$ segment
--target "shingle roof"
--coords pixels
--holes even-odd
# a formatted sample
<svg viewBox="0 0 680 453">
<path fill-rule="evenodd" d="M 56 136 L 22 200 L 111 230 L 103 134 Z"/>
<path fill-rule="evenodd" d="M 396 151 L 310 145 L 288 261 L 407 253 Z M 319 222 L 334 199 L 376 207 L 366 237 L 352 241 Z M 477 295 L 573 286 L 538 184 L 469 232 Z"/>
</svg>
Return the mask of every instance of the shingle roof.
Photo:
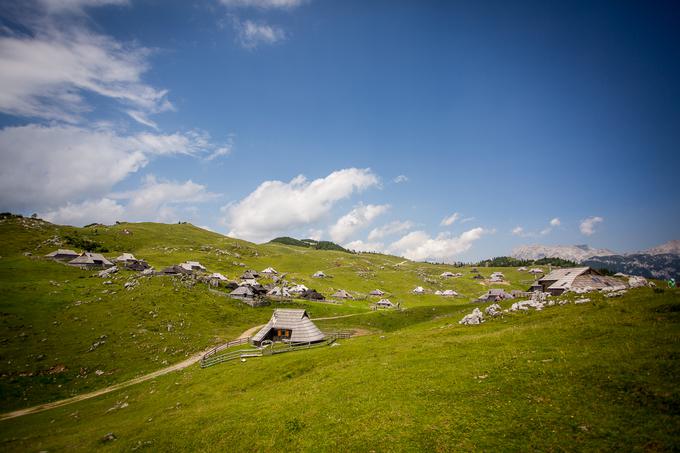
<svg viewBox="0 0 680 453">
<path fill-rule="evenodd" d="M 255 294 L 253 290 L 248 286 L 240 286 L 230 293 L 230 296 L 235 297 L 253 297 Z"/>
<path fill-rule="evenodd" d="M 390 307 L 394 307 L 395 305 L 388 299 L 381 299 L 380 301 L 376 302 L 376 305 L 381 306 Z"/>
<path fill-rule="evenodd" d="M 68 263 L 69 264 L 84 264 L 107 265 L 114 265 L 109 260 L 102 255 L 98 253 L 85 252 Z"/>
<path fill-rule="evenodd" d="M 621 289 L 625 289 L 626 285 L 615 277 L 595 275 L 581 275 L 576 277 L 572 283 L 572 288 L 585 288 L 587 287 L 595 289 L 612 288 Z"/>
<path fill-rule="evenodd" d="M 315 342 L 324 340 L 324 335 L 311 320 L 304 309 L 276 309 L 268 323 L 252 338 L 253 343 L 262 341 L 271 329 L 286 329 L 292 331 L 291 342 Z"/>
<path fill-rule="evenodd" d="M 58 255 L 77 256 L 78 256 L 78 253 L 72 250 L 66 249 L 59 249 L 46 255 L 44 256 L 49 257 L 53 257 Z"/>
<path fill-rule="evenodd" d="M 551 272 L 540 279 L 539 282 L 546 282 L 555 281 L 547 289 L 566 289 L 571 287 L 575 278 L 584 274 L 591 269 L 588 267 L 579 267 L 577 268 L 572 268 L 558 269 Z"/>
<path fill-rule="evenodd" d="M 283 287 L 283 288 L 276 286 L 266 293 L 269 296 L 290 297 L 290 294 L 287 288 Z"/>
</svg>

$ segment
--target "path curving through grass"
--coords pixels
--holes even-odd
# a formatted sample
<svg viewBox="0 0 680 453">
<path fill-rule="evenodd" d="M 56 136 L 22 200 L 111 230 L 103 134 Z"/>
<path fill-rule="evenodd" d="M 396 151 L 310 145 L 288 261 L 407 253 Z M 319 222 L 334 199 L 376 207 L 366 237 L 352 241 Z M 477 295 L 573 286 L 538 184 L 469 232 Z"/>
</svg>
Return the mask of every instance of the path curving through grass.
<svg viewBox="0 0 680 453">
<path fill-rule="evenodd" d="M 141 376 L 91 392 L 86 393 L 69 398 L 55 401 L 13 411 L 4 414 L 0 414 L 0 421 L 37 413 L 61 407 L 96 397 L 119 390 L 140 383 L 148 381 L 169 373 L 187 368 L 198 362 L 206 353 L 215 347 L 213 347 L 195 354 L 185 360 L 145 375 Z M 264 326 L 264 324 L 247 329 L 238 338 L 248 338 Z M 329 320 L 361 315 L 367 313 L 353 313 L 355 314 L 342 315 L 330 317 L 317 318 L 314 320 Z"/>
</svg>

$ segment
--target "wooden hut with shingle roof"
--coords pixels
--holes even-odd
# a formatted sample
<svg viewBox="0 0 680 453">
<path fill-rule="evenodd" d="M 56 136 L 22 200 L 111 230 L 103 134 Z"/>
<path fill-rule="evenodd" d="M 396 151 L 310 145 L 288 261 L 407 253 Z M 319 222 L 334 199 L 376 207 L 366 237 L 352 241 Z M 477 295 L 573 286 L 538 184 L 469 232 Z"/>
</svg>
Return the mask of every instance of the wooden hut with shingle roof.
<svg viewBox="0 0 680 453">
<path fill-rule="evenodd" d="M 112 267 L 114 264 L 102 255 L 98 253 L 84 252 L 76 258 L 68 262 L 69 265 L 86 269 L 99 269 Z"/>
<path fill-rule="evenodd" d="M 254 345 L 260 346 L 264 340 L 277 341 L 284 341 L 292 343 L 314 343 L 324 341 L 324 335 L 311 320 L 305 309 L 275 309 L 273 315 L 269 321 L 251 340 Z"/>
</svg>

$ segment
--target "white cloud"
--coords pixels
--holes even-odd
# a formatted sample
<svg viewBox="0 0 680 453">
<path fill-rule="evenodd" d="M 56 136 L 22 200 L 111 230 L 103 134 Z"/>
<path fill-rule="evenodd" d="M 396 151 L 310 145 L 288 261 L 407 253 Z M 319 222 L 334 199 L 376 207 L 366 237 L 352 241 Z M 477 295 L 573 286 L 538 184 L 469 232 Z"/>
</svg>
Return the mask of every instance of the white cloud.
<svg viewBox="0 0 680 453">
<path fill-rule="evenodd" d="M 374 241 L 393 234 L 401 233 L 410 229 L 413 227 L 413 223 L 409 221 L 394 221 L 380 227 L 376 228 L 370 231 L 368 238 L 369 241 Z"/>
<path fill-rule="evenodd" d="M 323 234 L 323 230 L 319 229 L 310 229 L 307 234 L 305 238 L 320 241 L 322 238 Z"/>
<path fill-rule="evenodd" d="M 106 224 L 112 224 L 116 221 L 123 219 L 124 207 L 113 200 L 108 198 L 104 198 L 99 200 L 88 200 L 81 203 L 69 203 L 57 209 L 40 214 L 40 217 L 53 223 L 81 226 L 94 222 Z"/>
<path fill-rule="evenodd" d="M 142 124 L 155 126 L 146 115 L 174 108 L 166 97 L 167 91 L 154 88 L 142 82 L 140 77 L 148 69 L 147 58 L 150 50 L 133 46 L 125 46 L 110 38 L 78 27 L 68 32 L 57 31 L 57 27 L 44 26 L 31 37 L 14 35 L 0 37 L 0 87 L 0 111 L 13 115 L 71 122 L 80 122 L 82 114 L 92 109 L 85 98 L 85 94 L 94 94 L 111 99 L 133 108 L 126 110 L 131 117 Z"/>
<path fill-rule="evenodd" d="M 296 7 L 302 4 L 304 0 L 220 0 L 220 3 L 228 7 L 254 7 L 264 9 L 270 9 L 279 8 L 288 9 Z"/>
<path fill-rule="evenodd" d="M 137 110 L 127 110 L 126 113 L 132 118 L 139 123 L 147 126 L 154 129 L 158 130 L 158 127 L 156 123 L 150 119 L 148 117 L 145 113 Z"/>
<path fill-rule="evenodd" d="M 68 13 L 80 12 L 87 7 L 96 7 L 110 5 L 127 5 L 129 0 L 39 0 L 39 2 L 49 13 L 57 13 L 70 12 Z"/>
<path fill-rule="evenodd" d="M 244 48 L 253 49 L 262 44 L 268 44 L 270 45 L 283 40 L 286 38 L 286 34 L 282 28 L 262 23 L 257 23 L 250 20 L 247 20 L 242 22 L 236 21 L 236 28 L 239 42 Z"/>
<path fill-rule="evenodd" d="M 409 178 L 405 175 L 398 175 L 398 176 L 394 178 L 393 182 L 398 184 L 400 183 L 404 183 L 409 181 Z"/>
<path fill-rule="evenodd" d="M 595 229 L 598 224 L 604 221 L 603 217 L 595 216 L 594 217 L 590 217 L 583 220 L 580 224 L 580 232 L 585 235 L 590 236 L 595 233 Z"/>
<path fill-rule="evenodd" d="M 458 223 L 462 224 L 470 222 L 475 220 L 475 217 L 468 217 L 463 219 Z"/>
<path fill-rule="evenodd" d="M 216 159 L 217 157 L 226 156 L 230 154 L 232 150 L 232 146 L 231 145 L 227 145 L 227 146 L 220 147 L 218 148 L 207 157 L 206 160 L 210 161 Z"/>
<path fill-rule="evenodd" d="M 79 202 L 86 198 L 94 199 L 104 196 L 118 183 L 147 164 L 153 156 L 175 154 L 197 155 L 206 152 L 201 146 L 215 146 L 206 142 L 206 136 L 200 133 L 189 132 L 166 135 L 145 133 L 128 136 L 121 135 L 110 129 L 105 128 L 92 130 L 73 126 L 50 126 L 28 125 L 16 127 L 0 129 L 0 207 L 7 210 L 42 210 L 64 205 L 68 202 Z"/>
<path fill-rule="evenodd" d="M 344 245 L 343 247 L 349 250 L 360 252 L 382 252 L 384 249 L 384 244 L 381 242 L 365 242 L 361 240 L 355 240 Z"/>
<path fill-rule="evenodd" d="M 445 261 L 449 262 L 454 261 L 456 256 L 470 249 L 473 243 L 490 231 L 478 227 L 467 231 L 458 236 L 453 236 L 446 233 L 439 234 L 436 238 L 433 238 L 423 231 L 416 231 L 409 233 L 390 245 L 387 249 L 388 252 L 403 256 L 409 259 L 419 261 Z"/>
<path fill-rule="evenodd" d="M 206 186 L 195 183 L 191 180 L 181 183 L 171 181 L 159 180 L 154 175 L 147 175 L 141 188 L 131 191 L 115 193 L 110 195 L 114 199 L 128 200 L 126 207 L 126 218 L 134 220 L 153 220 L 167 222 L 180 220 L 174 206 L 181 204 L 205 202 L 217 198 L 217 194 L 208 192 Z"/>
<path fill-rule="evenodd" d="M 343 242 L 358 231 L 369 224 L 380 215 L 384 213 L 389 209 L 389 205 L 372 205 L 360 205 L 351 210 L 350 212 L 338 219 L 336 223 L 329 229 L 329 233 L 332 239 L 337 242 Z"/>
<path fill-rule="evenodd" d="M 234 135 L 230 134 L 227 142 L 220 146 L 215 148 L 205 159 L 207 161 L 211 161 L 220 157 L 230 155 L 233 149 L 234 143 Z M 209 142 L 209 136 L 208 139 Z"/>
<path fill-rule="evenodd" d="M 519 226 L 515 227 L 512 231 L 512 235 L 523 237 L 532 237 L 545 236 L 552 232 L 553 228 L 560 226 L 561 222 L 559 218 L 554 218 L 549 221 L 549 225 L 538 232 L 525 231 L 523 227 Z"/>
<path fill-rule="evenodd" d="M 83 225 L 95 222 L 109 224 L 118 220 L 139 221 L 175 222 L 182 219 L 182 213 L 190 214 L 195 211 L 194 206 L 186 206 L 188 204 L 205 202 L 213 199 L 219 195 L 207 191 L 206 187 L 188 180 L 182 183 L 158 180 L 154 175 L 147 175 L 141 187 L 132 191 L 112 193 L 101 199 L 95 200 L 91 199 L 78 203 L 69 202 L 65 205 L 41 214 L 42 218 L 55 223 L 74 225 Z M 181 205 L 186 207 L 181 212 L 176 208 Z"/>
<path fill-rule="evenodd" d="M 460 213 L 456 212 L 451 215 L 443 219 L 440 224 L 442 226 L 449 226 L 453 224 L 460 218 Z"/>
<path fill-rule="evenodd" d="M 239 202 L 222 207 L 225 215 L 221 222 L 230 228 L 229 235 L 253 241 L 266 240 L 290 231 L 290 230 L 315 223 L 328 214 L 335 203 L 367 188 L 378 185 L 379 181 L 376 175 L 369 169 L 350 168 L 336 171 L 325 177 L 310 182 L 301 174 L 287 183 L 280 181 L 265 181 L 255 190 Z"/>
</svg>

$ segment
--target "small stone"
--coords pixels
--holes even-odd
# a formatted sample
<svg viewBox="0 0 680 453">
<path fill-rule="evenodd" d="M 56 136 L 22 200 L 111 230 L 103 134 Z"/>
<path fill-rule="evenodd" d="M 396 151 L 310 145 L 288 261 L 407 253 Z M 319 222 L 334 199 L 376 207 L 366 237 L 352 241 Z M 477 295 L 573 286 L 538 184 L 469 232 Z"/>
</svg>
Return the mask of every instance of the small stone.
<svg viewBox="0 0 680 453">
<path fill-rule="evenodd" d="M 103 442 L 108 442 L 117 440 L 117 436 L 114 433 L 110 432 L 111 433 L 107 433 L 101 440 Z"/>
</svg>

